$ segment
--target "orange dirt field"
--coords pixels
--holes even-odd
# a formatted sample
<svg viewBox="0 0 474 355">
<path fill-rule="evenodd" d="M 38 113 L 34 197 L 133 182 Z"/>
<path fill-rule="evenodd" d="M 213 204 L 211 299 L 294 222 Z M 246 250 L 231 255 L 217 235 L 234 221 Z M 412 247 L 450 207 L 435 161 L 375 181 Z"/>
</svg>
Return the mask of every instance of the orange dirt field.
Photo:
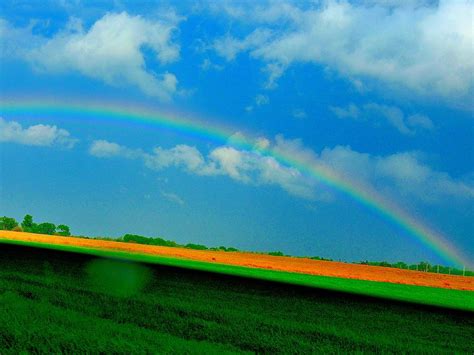
<svg viewBox="0 0 474 355">
<path fill-rule="evenodd" d="M 66 245 L 102 249 L 116 250 L 137 253 L 142 253 L 162 256 L 189 259 L 207 262 L 276 270 L 299 273 L 375 281 L 395 283 L 474 291 L 474 277 L 467 277 L 405 270 L 400 269 L 327 261 L 321 261 L 304 258 L 274 256 L 243 252 L 205 251 L 188 249 L 145 245 L 130 243 L 45 235 L 7 231 L 0 231 L 0 239 L 24 241 L 62 245 Z"/>
</svg>

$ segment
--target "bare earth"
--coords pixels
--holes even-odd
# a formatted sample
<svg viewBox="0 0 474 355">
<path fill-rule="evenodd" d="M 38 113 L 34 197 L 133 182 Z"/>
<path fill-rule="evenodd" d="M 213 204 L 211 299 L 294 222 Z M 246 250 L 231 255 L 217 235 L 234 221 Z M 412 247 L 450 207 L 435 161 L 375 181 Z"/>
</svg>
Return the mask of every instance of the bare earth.
<svg viewBox="0 0 474 355">
<path fill-rule="evenodd" d="M 187 259 L 207 262 L 283 271 L 307 274 L 395 283 L 474 291 L 474 277 L 467 277 L 405 270 L 401 269 L 362 265 L 328 261 L 321 261 L 303 258 L 289 257 L 282 257 L 243 252 L 204 251 L 181 248 L 175 248 L 109 241 L 55 236 L 18 232 L 0 231 L 0 239 L 17 240 L 51 244 L 77 246 L 99 249 L 117 250 L 129 252 Z"/>
</svg>

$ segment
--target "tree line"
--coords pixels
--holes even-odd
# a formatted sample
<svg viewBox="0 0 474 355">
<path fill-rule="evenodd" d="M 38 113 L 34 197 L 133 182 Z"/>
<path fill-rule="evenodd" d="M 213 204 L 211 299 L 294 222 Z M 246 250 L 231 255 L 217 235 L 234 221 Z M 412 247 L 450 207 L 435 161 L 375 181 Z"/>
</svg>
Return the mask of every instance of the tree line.
<svg viewBox="0 0 474 355">
<path fill-rule="evenodd" d="M 216 247 L 208 247 L 204 245 L 191 243 L 185 244 L 179 244 L 175 242 L 170 240 L 166 240 L 160 237 L 145 237 L 140 235 L 130 234 L 126 234 L 117 240 L 118 241 L 133 243 L 162 246 L 171 247 L 181 247 L 190 249 L 201 250 L 216 250 L 227 251 L 232 252 L 239 251 L 238 249 L 231 247 L 226 247 L 222 246 Z"/>
<path fill-rule="evenodd" d="M 8 230 L 20 232 L 25 232 L 50 235 L 71 236 L 70 227 L 64 224 L 55 225 L 55 224 L 49 222 L 35 223 L 31 215 L 27 214 L 21 223 L 18 223 L 14 218 L 5 216 L 0 217 L 0 230 Z"/>
<path fill-rule="evenodd" d="M 0 218 L 0 230 L 7 230 L 52 235 L 67 236 L 71 235 L 70 228 L 66 225 L 62 224 L 56 225 L 49 222 L 35 223 L 32 216 L 27 214 L 20 224 L 13 218 L 4 216 Z M 158 237 L 149 237 L 133 234 L 126 234 L 120 238 L 115 239 L 111 238 L 91 238 L 94 239 L 111 240 L 121 242 L 160 246 L 171 247 L 179 247 L 198 250 L 225 251 L 226 252 L 238 252 L 238 248 L 221 246 L 217 247 L 208 247 L 204 245 L 195 243 L 179 244 L 173 241 Z M 439 265 L 433 265 L 425 261 L 414 264 L 409 264 L 400 261 L 395 263 L 371 261 L 366 261 L 358 262 L 358 264 L 387 267 L 428 272 L 457 275 L 474 276 L 474 271 Z M 275 256 L 289 256 L 280 251 L 272 251 L 265 253 L 257 253 L 264 254 Z M 332 259 L 316 256 L 304 258 L 327 261 L 332 261 Z M 82 236 L 77 237 L 90 239 L 90 238 Z"/>
<path fill-rule="evenodd" d="M 408 264 L 404 262 L 400 261 L 395 263 L 391 263 L 384 261 L 379 262 L 369 261 L 366 260 L 359 263 L 360 264 L 375 266 L 389 267 L 393 268 L 406 269 L 408 270 L 419 271 L 437 273 L 470 276 L 474 276 L 474 271 L 445 266 L 437 264 L 433 265 L 428 262 L 424 261 L 419 262 L 414 264 Z"/>
</svg>

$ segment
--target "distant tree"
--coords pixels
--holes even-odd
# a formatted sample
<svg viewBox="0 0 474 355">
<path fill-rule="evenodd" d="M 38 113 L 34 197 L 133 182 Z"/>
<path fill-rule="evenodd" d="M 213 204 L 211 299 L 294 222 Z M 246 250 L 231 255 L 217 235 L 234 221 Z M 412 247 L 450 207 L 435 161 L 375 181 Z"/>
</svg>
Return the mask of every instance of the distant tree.
<svg viewBox="0 0 474 355">
<path fill-rule="evenodd" d="M 177 247 L 178 245 L 176 242 L 168 240 L 158 237 L 154 238 L 141 236 L 142 235 L 126 234 L 120 239 L 125 242 L 129 242 L 134 243 L 150 245 L 164 246 L 173 247 Z"/>
<path fill-rule="evenodd" d="M 206 250 L 209 248 L 203 245 L 191 243 L 189 243 L 185 245 L 186 248 L 198 250 Z"/>
<path fill-rule="evenodd" d="M 277 256 L 284 256 L 283 252 L 279 251 L 274 251 L 272 252 L 268 252 L 268 255 Z"/>
<path fill-rule="evenodd" d="M 24 218 L 22 223 L 21 224 L 23 231 L 28 232 L 34 232 L 35 230 L 36 225 L 33 221 L 33 217 L 31 215 L 27 214 Z"/>
<path fill-rule="evenodd" d="M 70 230 L 69 226 L 62 224 L 61 224 L 57 226 L 56 230 L 58 235 L 65 236 L 70 236 Z"/>
<path fill-rule="evenodd" d="M 18 226 L 18 222 L 13 218 L 8 217 L 4 216 L 5 217 L 0 217 L 0 229 L 5 230 L 12 230 L 16 227 Z"/>
<path fill-rule="evenodd" d="M 421 271 L 426 271 L 426 272 L 430 271 L 431 267 L 431 266 L 428 262 L 422 261 L 418 264 L 418 270 Z"/>
<path fill-rule="evenodd" d="M 394 266 L 394 267 L 402 269 L 407 269 L 408 267 L 408 265 L 404 262 L 398 261 L 400 262 L 398 262 L 392 265 Z"/>
<path fill-rule="evenodd" d="M 22 232 L 23 230 L 21 226 L 19 225 L 18 225 L 11 230 L 17 232 Z"/>
<path fill-rule="evenodd" d="M 34 232 L 37 233 L 42 234 L 46 234 L 53 235 L 56 231 L 56 226 L 52 223 L 45 222 L 37 225 Z"/>
</svg>

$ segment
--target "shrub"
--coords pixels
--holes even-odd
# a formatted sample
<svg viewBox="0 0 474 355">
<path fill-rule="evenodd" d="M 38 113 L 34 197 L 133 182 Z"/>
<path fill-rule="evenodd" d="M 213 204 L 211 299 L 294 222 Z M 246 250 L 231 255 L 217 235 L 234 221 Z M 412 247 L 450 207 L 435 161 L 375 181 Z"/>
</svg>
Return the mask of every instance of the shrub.
<svg viewBox="0 0 474 355">
<path fill-rule="evenodd" d="M 56 231 L 56 226 L 52 223 L 46 222 L 37 225 L 33 232 L 36 233 L 43 234 L 54 235 Z"/>
<path fill-rule="evenodd" d="M 198 250 L 208 250 L 208 247 L 207 247 L 203 245 L 197 244 L 189 243 L 185 245 L 186 248 Z"/>
<path fill-rule="evenodd" d="M 17 221 L 13 218 L 8 217 L 4 216 L 5 217 L 0 217 L 0 229 L 3 230 L 12 230 L 18 225 Z"/>
<path fill-rule="evenodd" d="M 272 252 L 268 252 L 268 255 L 277 256 L 284 256 L 284 254 L 280 251 L 274 251 Z"/>
<path fill-rule="evenodd" d="M 63 224 L 59 224 L 57 228 L 57 234 L 61 236 L 70 236 L 70 228 L 67 226 Z"/>
<path fill-rule="evenodd" d="M 156 238 L 145 237 L 143 236 L 131 234 L 126 234 L 122 237 L 122 241 L 127 242 L 150 245 L 152 245 L 174 247 L 178 246 L 178 244 L 173 241 L 163 239 L 158 237 Z"/>
</svg>

